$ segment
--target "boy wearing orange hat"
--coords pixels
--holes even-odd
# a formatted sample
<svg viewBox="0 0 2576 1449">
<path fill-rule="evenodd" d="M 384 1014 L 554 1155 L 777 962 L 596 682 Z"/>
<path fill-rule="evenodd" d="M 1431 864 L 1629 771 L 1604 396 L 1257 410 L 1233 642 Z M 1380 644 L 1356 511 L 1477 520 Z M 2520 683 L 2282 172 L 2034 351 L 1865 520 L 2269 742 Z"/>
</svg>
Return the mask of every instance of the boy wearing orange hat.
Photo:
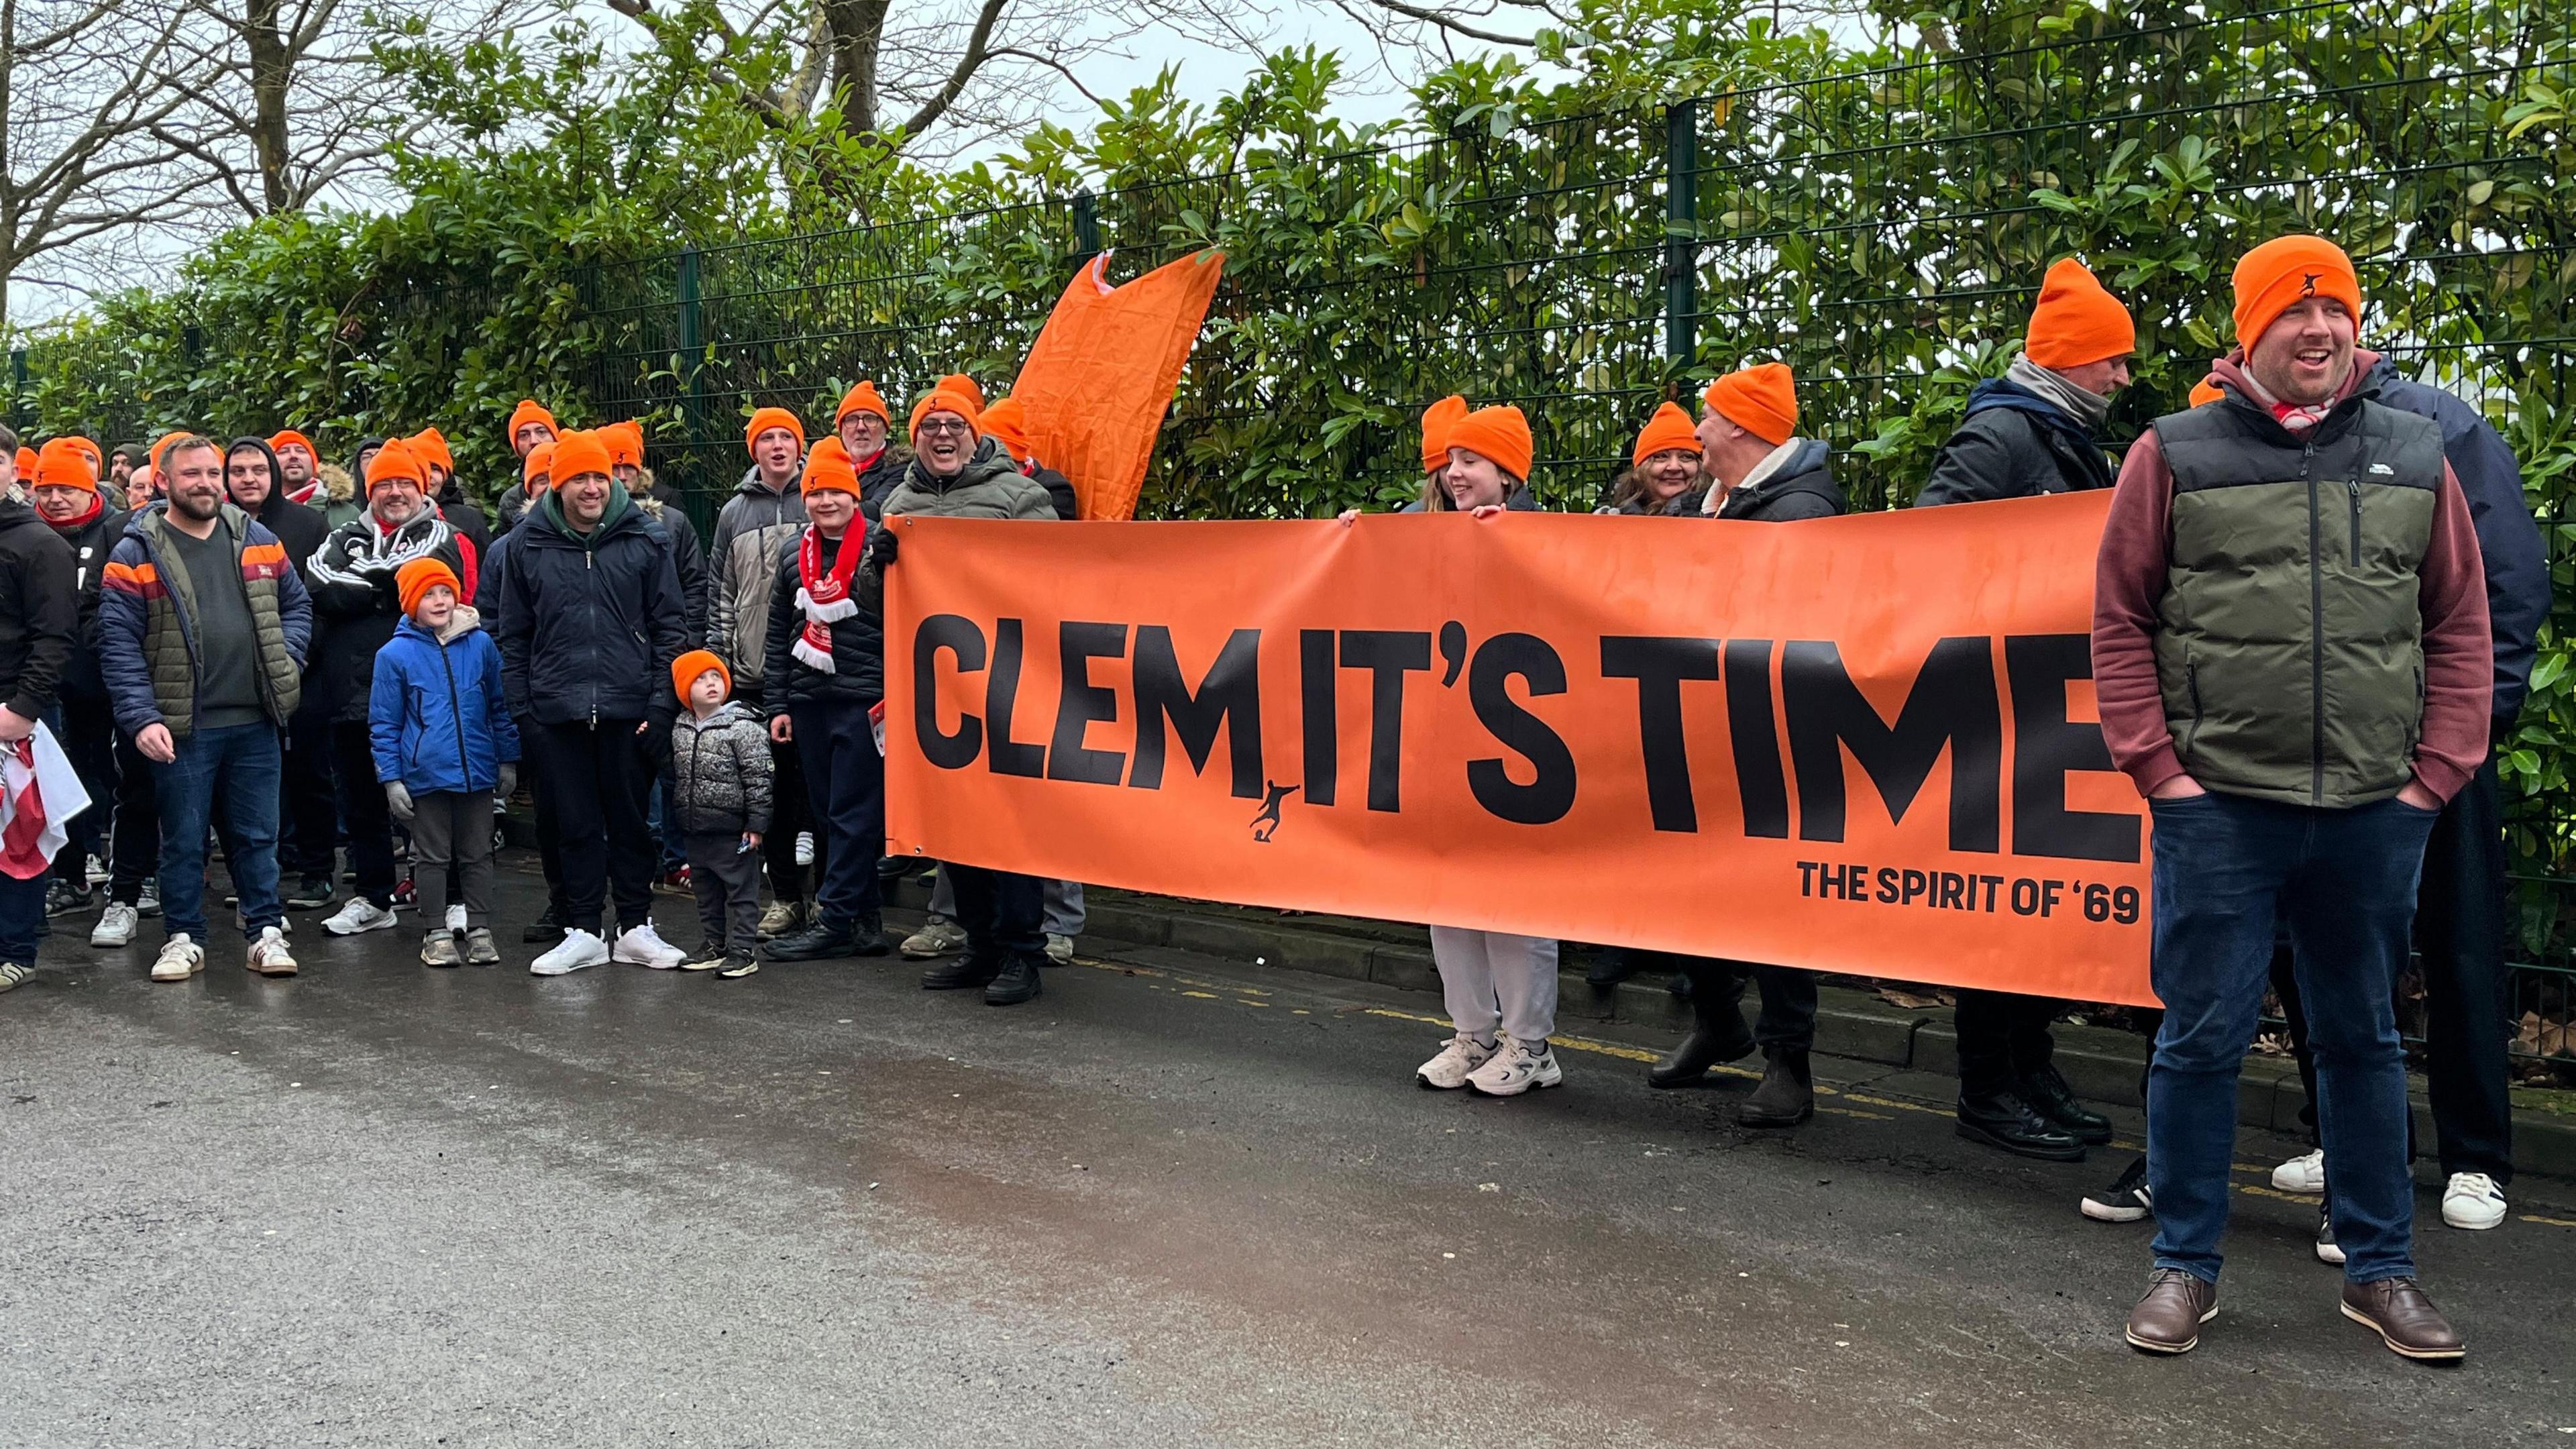
<svg viewBox="0 0 2576 1449">
<path fill-rule="evenodd" d="M 1935 457 L 1916 507 L 2101 489 L 2112 484 L 2110 456 L 2096 439 L 2115 395 L 2128 384 L 2136 334 L 2129 314 L 2082 263 L 2070 256 L 2048 268 L 2028 325 L 2025 347 L 2002 379 L 1982 381 L 1970 393 L 1964 420 Z M 2060 1004 L 2048 998 L 1996 991 L 1960 990 L 1955 1013 L 1960 1087 L 1955 1111 L 1960 1135 L 2007 1152 L 2044 1160 L 2082 1160 L 2087 1146 L 2110 1142 L 2111 1122 L 2078 1101 L 2053 1063 L 2051 1024 Z"/>
<path fill-rule="evenodd" d="M 513 792 L 521 745 L 504 700 L 500 654 L 472 608 L 462 603 L 463 587 L 454 570 L 433 556 L 406 562 L 395 575 L 402 620 L 374 661 L 367 719 L 373 767 L 391 817 L 409 825 L 424 932 L 420 960 L 431 967 L 498 963 L 501 959 L 489 925 L 494 883 L 491 848 L 495 800 Z M 465 918 L 463 932 L 450 928 L 447 896 L 451 866 L 457 877 Z"/>
<path fill-rule="evenodd" d="M 2332 1248 L 2344 1264 L 2341 1312 L 2410 1360 L 2457 1361 L 2464 1343 L 2416 1283 L 2406 1077 L 2392 997 L 2407 960 L 2425 844 L 2444 807 L 2486 764 L 2494 676 L 2490 623 L 2474 521 L 2435 420 L 2378 403 L 2355 347 L 2363 297 L 2350 258 L 2324 238 L 2296 235 L 2257 246 L 2235 268 L 2237 350 L 2210 369 L 2225 399 L 2158 418 L 2123 461 L 2097 559 L 2092 659 L 2101 729 L 2111 757 L 2149 801 L 2155 836 L 2149 968 L 2166 1011 L 2148 1074 L 2147 1177 L 2158 1228 L 2151 1281 L 2125 1325 L 2131 1346 L 2167 1356 L 2192 1350 L 2216 1309 L 2221 1244 L 2232 1199 L 2238 1076 L 2264 994 L 2279 921 L 2286 923 L 2315 1059 Z"/>
<path fill-rule="evenodd" d="M 1769 361 L 1718 378 L 1704 393 L 1704 412 L 1696 430 L 1712 482 L 1693 505 L 1704 516 L 1751 521 L 1783 522 L 1838 515 L 1848 510 L 1844 493 L 1831 475 L 1826 443 L 1797 435 L 1798 406 L 1792 372 L 1785 364 Z"/>
<path fill-rule="evenodd" d="M 703 932 L 701 945 L 681 964 L 684 971 L 711 971 L 728 980 L 757 972 L 754 950 L 759 938 L 761 845 L 772 824 L 775 773 L 768 730 L 757 713 L 730 699 L 730 673 L 718 655 L 695 649 L 674 661 L 671 680 L 683 706 L 672 735 L 675 782 L 671 797 L 683 835 Z"/>
</svg>

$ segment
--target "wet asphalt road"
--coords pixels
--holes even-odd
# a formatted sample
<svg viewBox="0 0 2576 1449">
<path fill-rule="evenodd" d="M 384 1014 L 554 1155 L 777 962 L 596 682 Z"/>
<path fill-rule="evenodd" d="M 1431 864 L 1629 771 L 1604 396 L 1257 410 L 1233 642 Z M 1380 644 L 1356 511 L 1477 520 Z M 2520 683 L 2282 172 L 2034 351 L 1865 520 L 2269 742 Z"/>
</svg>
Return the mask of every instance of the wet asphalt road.
<svg viewBox="0 0 2576 1449">
<path fill-rule="evenodd" d="M 612 966 L 548 981 L 520 969 L 423 970 L 409 930 L 329 943 L 305 915 L 298 980 L 250 977 L 233 941 L 187 986 L 146 982 L 146 950 L 91 954 L 66 930 L 38 980 L 0 1003 L 0 1445 L 1252 1445 L 2571 1444 L 2576 1430 L 2576 1184 L 2526 1182 L 2502 1231 L 2447 1231 L 2426 1194 L 2419 1251 L 2428 1285 L 2471 1338 L 2465 1369 L 2410 1366 L 2334 1314 L 2337 1275 L 2308 1256 L 2312 1211 L 2243 1175 L 2222 1315 L 2188 1359 L 2151 1361 L 2122 1346 L 2117 1325 L 2145 1272 L 2148 1229 L 2083 1222 L 2073 1201 L 2127 1160 L 2108 1150 L 2083 1167 L 2023 1163 L 1958 1143 L 1930 1099 L 1944 1084 L 1839 1062 L 1824 1115 L 1788 1137 L 1732 1128 L 1737 1082 L 1667 1095 L 1640 1085 L 1642 1044 L 1568 1040 L 1565 1089 L 1507 1103 L 1417 1091 L 1409 1073 L 1441 1037 L 1433 998 L 1145 951 L 1050 972 L 1042 1000 L 1015 1010 L 917 989 L 915 969 L 892 961 L 774 968 L 738 983 Z M 506 870 L 508 923 L 532 913 L 528 877 Z M 2268 1165 L 2292 1146 L 2248 1136 L 2239 1161 Z M 660 901 L 674 940 L 688 909 Z"/>
</svg>

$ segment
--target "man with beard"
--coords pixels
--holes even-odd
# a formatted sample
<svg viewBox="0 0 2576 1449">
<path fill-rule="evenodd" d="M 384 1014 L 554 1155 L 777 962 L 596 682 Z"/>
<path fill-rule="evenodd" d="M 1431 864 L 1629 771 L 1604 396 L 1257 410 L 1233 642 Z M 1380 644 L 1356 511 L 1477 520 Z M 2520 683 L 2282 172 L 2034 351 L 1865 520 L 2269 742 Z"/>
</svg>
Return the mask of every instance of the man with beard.
<svg viewBox="0 0 2576 1449">
<path fill-rule="evenodd" d="M 435 556 L 472 589 L 478 555 L 427 503 L 428 469 L 406 443 L 392 439 L 373 452 L 366 464 L 367 509 L 361 516 L 333 531 L 308 564 L 316 611 L 327 624 L 315 656 L 314 687 L 331 728 L 331 747 L 345 805 L 357 892 L 323 924 L 335 936 L 385 929 L 396 925 L 392 822 L 375 774 L 367 714 L 375 657 L 404 617 L 395 576 L 404 563 Z"/>
<path fill-rule="evenodd" d="M 151 971 L 155 981 L 183 981 L 203 968 L 205 841 L 210 824 L 222 832 L 228 873 L 238 896 L 251 971 L 290 976 L 297 968 L 283 935 L 275 850 L 281 762 L 279 732 L 296 710 L 312 613 L 310 600 L 275 534 L 223 499 L 224 452 L 205 437 L 183 433 L 165 443 L 157 469 L 166 478 L 169 504 L 134 516 L 109 558 L 100 605 L 101 662 L 120 727 L 154 765 L 164 836 L 160 878 L 166 940 Z"/>
</svg>

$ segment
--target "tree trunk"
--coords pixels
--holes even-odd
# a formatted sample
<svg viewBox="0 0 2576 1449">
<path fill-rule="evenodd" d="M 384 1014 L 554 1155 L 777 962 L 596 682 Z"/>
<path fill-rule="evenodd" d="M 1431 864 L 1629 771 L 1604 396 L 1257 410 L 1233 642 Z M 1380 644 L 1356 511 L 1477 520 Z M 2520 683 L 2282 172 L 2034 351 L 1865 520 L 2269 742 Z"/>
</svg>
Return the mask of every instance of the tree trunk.
<svg viewBox="0 0 2576 1449">
<path fill-rule="evenodd" d="M 877 69 L 888 0 L 823 0 L 830 27 L 832 51 L 831 82 L 836 100 L 843 109 L 844 130 L 854 134 L 869 134 L 877 130 L 879 109 Z"/>
<path fill-rule="evenodd" d="M 272 214 L 292 209 L 302 199 L 294 195 L 286 169 L 290 142 L 287 109 L 287 90 L 291 75 L 288 47 L 278 28 L 282 0 L 246 0 L 243 33 L 250 63 L 250 81 L 254 97 L 253 140 L 266 211 Z"/>
</svg>

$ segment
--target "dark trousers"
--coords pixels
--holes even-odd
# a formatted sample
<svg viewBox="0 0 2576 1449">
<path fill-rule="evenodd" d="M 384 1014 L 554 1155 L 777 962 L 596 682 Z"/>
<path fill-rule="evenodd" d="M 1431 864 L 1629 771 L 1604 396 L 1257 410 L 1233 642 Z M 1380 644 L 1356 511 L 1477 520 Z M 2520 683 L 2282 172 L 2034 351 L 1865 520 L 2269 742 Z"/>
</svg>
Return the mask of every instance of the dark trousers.
<svg viewBox="0 0 2576 1449">
<path fill-rule="evenodd" d="M 760 848 L 775 897 L 782 902 L 803 903 L 808 897 L 808 871 L 796 862 L 796 838 L 800 832 L 813 831 L 813 817 L 798 746 L 772 744 L 774 775 L 772 824 Z M 819 877 L 829 860 L 824 832 L 815 831 L 815 875 Z"/>
<path fill-rule="evenodd" d="M 821 918 L 835 924 L 877 919 L 883 902 L 874 863 L 884 854 L 883 803 L 884 765 L 875 743 L 866 704 L 852 699 L 796 703 L 789 709 L 794 743 L 801 758 L 808 800 L 817 822 L 818 852 L 815 903 Z"/>
<path fill-rule="evenodd" d="M 2049 1029 L 2059 1004 L 2054 999 L 1999 991 L 1960 989 L 1956 994 L 1954 1024 L 1961 1096 L 1972 1099 L 2017 1091 L 2021 1081 L 2051 1066 L 2054 1042 Z"/>
<path fill-rule="evenodd" d="M 536 766 L 535 787 L 541 800 L 550 797 L 556 825 L 569 927 L 600 933 L 606 901 L 613 890 L 619 925 L 629 929 L 649 922 L 650 892 L 657 846 L 646 826 L 647 798 L 654 777 L 634 720 L 603 720 L 598 723 L 540 724 L 522 738 L 523 751 Z"/>
<path fill-rule="evenodd" d="M 119 774 L 112 848 L 110 899 L 131 906 L 139 902 L 142 883 L 154 877 L 159 867 L 161 836 L 156 774 L 158 767 L 145 758 L 126 735 L 117 735 L 115 750 Z"/>
<path fill-rule="evenodd" d="M 2405 955 L 2424 847 L 2435 816 L 2392 799 L 2336 811 L 2214 794 L 2150 801 L 2155 823 L 2151 978 L 2165 1011 L 2151 1066 L 2147 1108 L 2148 1174 L 2158 1222 L 2154 1261 L 2214 1283 L 2222 1265 L 2220 1245 L 2229 1215 L 2241 1063 L 2254 1034 L 2274 949 L 2275 918 L 2287 921 L 2316 1046 L 2323 1146 L 2335 1188 L 2328 1201 L 2349 1282 L 2411 1275 L 2413 1196 L 2406 1161 L 2407 1088 L 2393 1001 L 2396 972 Z"/>
<path fill-rule="evenodd" d="M 559 922 L 563 918 L 567 907 L 561 858 L 560 835 L 551 794 L 541 784 L 542 767 L 533 751 L 523 747 L 521 772 L 533 802 L 534 828 L 542 875 L 546 885 L 549 910 Z M 522 741 L 532 738 L 540 728 L 531 717 L 517 716 L 513 720 Z"/>
<path fill-rule="evenodd" d="M 741 832 L 690 832 L 685 835 L 686 855 L 705 942 L 712 951 L 749 953 L 757 946 L 760 915 L 760 855 L 741 849 Z"/>
<path fill-rule="evenodd" d="M 957 923 L 969 936 L 968 956 L 989 959 L 1042 954 L 1045 943 L 1042 928 L 1043 882 L 1035 876 L 943 862 L 940 870 L 950 878 L 958 909 Z M 866 871 L 873 878 L 873 860 Z"/>
<path fill-rule="evenodd" d="M 2425 854 L 2413 936 L 2425 988 L 2425 1070 L 2441 1170 L 2445 1174 L 2484 1172 L 2502 1186 L 2512 1181 L 2512 1110 L 2509 1087 L 2506 945 L 2508 903 L 2500 784 L 2492 756 L 2435 819 Z M 2314 1128 L 2318 1086 L 2307 1016 L 2286 951 L 2275 962 L 2272 981 L 2280 998 L 2309 1103 L 2301 1118 Z"/>
<path fill-rule="evenodd" d="M 1750 983 L 1759 991 L 1760 1007 L 1754 1027 L 1755 1040 L 1764 1048 L 1806 1052 L 1812 1050 L 1819 999 L 1816 977 L 1811 972 L 1740 962 L 1653 954 L 1656 960 L 1668 962 L 1690 979 L 1694 999 L 1737 1007 Z"/>
<path fill-rule="evenodd" d="M 32 879 L 21 880 L 0 871 L 0 961 L 32 966 L 36 960 L 39 936 L 45 931 L 45 899 L 48 875 L 42 872 Z"/>
<path fill-rule="evenodd" d="M 346 812 L 351 860 L 356 878 L 356 891 L 382 909 L 392 907 L 396 882 L 393 849 L 393 823 L 375 767 L 369 728 L 365 722 L 339 721 L 332 725 L 331 743 L 342 804 Z"/>
<path fill-rule="evenodd" d="M 223 841 L 227 870 L 238 898 L 246 937 L 256 939 L 264 927 L 283 925 L 276 856 L 277 806 L 282 754 L 278 728 L 265 720 L 249 724 L 197 729 L 175 741 L 176 759 L 155 771 L 161 818 L 169 825 L 158 873 L 166 937 L 184 934 L 201 944 L 205 941 L 206 840 L 210 823 Z"/>
<path fill-rule="evenodd" d="M 451 875 L 456 878 L 470 929 L 489 929 L 493 895 L 492 828 L 493 799 L 490 791 L 427 792 L 415 797 L 415 814 L 411 824 L 418 905 L 426 929 L 444 929 Z"/>
<path fill-rule="evenodd" d="M 66 695 L 60 704 L 57 737 L 93 804 L 66 824 L 69 840 L 54 862 L 54 873 L 87 892 L 86 861 L 89 855 L 108 856 L 106 844 L 119 791 L 112 708 L 103 697 L 94 700 Z"/>
<path fill-rule="evenodd" d="M 292 720 L 286 733 L 280 817 L 283 825 L 280 849 L 281 875 L 291 874 L 301 879 L 334 881 L 339 812 L 334 780 L 336 774 L 331 726 L 327 718 L 304 716 Z"/>
</svg>

